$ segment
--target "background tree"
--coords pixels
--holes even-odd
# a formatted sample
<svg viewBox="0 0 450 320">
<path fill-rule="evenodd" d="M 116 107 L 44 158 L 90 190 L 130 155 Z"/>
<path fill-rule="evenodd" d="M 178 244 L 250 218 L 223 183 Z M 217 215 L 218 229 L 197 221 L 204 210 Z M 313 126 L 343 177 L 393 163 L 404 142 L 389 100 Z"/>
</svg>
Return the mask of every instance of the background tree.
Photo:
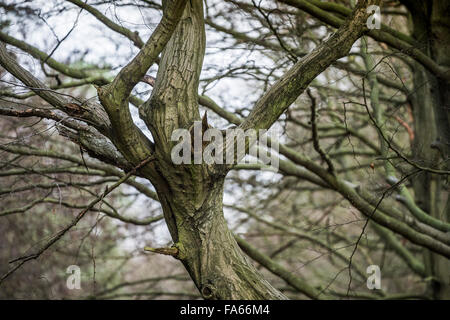
<svg viewBox="0 0 450 320">
<path fill-rule="evenodd" d="M 282 0 L 278 1 L 137 1 L 67 1 L 56 1 L 52 7 L 39 6 L 38 1 L 11 2 L 0 1 L 4 14 L 0 23 L 1 104 L 2 124 L 2 214 L 4 234 L 0 291 L 10 297 L 32 259 L 55 261 L 54 270 L 66 265 L 60 256 L 46 253 L 57 252 L 76 227 L 81 233 L 73 236 L 73 246 L 87 250 L 87 261 L 78 260 L 76 248 L 66 248 L 68 254 L 91 268 L 92 290 L 81 297 L 112 298 L 116 297 L 197 296 L 188 283 L 180 285 L 172 280 L 187 279 L 172 257 L 179 259 L 203 298 L 211 299 L 348 298 L 448 298 L 450 293 L 450 233 L 448 195 L 449 116 L 449 62 L 446 53 L 450 42 L 448 26 L 449 1 L 357 1 Z M 225 130 L 232 125 L 242 129 L 277 129 L 282 132 L 279 151 L 279 173 L 268 173 L 263 164 L 213 165 L 174 165 L 170 156 L 174 144 L 170 137 L 175 128 L 191 129 L 203 110 L 208 112 L 209 125 Z M 122 276 L 110 277 L 114 262 L 97 268 L 95 250 L 111 263 L 110 253 L 129 253 L 120 235 L 129 238 L 140 252 L 147 243 L 161 243 L 165 240 L 161 212 L 173 243 L 147 250 L 170 256 L 137 256 L 128 259 Z M 150 268 L 158 265 L 158 259 L 170 259 L 173 269 L 143 277 L 132 268 L 144 260 Z M 366 288 L 366 266 L 379 265 L 382 271 L 382 290 L 370 291 Z M 368 5 L 382 5 L 381 29 L 367 29 Z M 172 291 L 154 289 L 155 282 L 170 279 Z M 55 285 L 43 286 L 38 296 L 48 297 L 60 278 L 53 276 Z M 58 218 L 51 216 L 51 208 L 58 208 Z M 66 211 L 73 214 L 66 220 L 59 216 Z M 68 295 L 61 286 L 56 296 Z M 101 227 L 101 237 L 90 232 Z M 91 248 L 82 244 L 93 237 Z M 30 244 L 45 238 L 29 251 Z M 73 191 L 65 195 L 60 188 Z"/>
</svg>

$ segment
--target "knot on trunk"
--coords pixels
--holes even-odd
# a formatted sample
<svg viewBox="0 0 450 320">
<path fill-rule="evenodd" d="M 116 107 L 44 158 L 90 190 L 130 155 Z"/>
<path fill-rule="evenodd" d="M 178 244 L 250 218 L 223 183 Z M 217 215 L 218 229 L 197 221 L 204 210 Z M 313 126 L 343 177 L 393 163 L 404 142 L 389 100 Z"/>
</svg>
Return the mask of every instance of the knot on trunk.
<svg viewBox="0 0 450 320">
<path fill-rule="evenodd" d="M 210 284 L 204 284 L 201 289 L 201 293 L 204 299 L 205 299 L 209 300 L 214 299 L 215 295 L 215 291 L 216 291 L 214 287 Z"/>
</svg>

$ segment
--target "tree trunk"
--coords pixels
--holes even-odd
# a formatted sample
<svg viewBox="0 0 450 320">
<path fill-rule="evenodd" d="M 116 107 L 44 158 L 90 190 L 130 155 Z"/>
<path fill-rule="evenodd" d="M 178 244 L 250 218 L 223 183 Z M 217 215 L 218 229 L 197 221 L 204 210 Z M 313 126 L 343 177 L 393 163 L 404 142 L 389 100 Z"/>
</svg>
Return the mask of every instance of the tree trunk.
<svg viewBox="0 0 450 320">
<path fill-rule="evenodd" d="M 439 79 L 416 62 L 414 69 L 414 93 L 410 96 L 413 109 L 415 132 L 415 139 L 413 147 L 414 158 L 426 166 L 437 168 L 442 167 L 448 170 L 449 166 L 450 126 L 449 116 L 450 104 L 450 84 L 443 79 Z M 450 13 L 450 0 L 425 1 L 420 6 L 418 2 L 407 6 L 412 13 L 414 30 L 413 35 L 422 46 L 422 50 L 442 66 L 450 67 L 450 59 L 448 55 L 450 48 L 450 25 L 447 20 Z M 450 211 L 448 195 L 448 190 L 443 190 L 442 185 L 446 182 L 439 176 L 426 172 L 422 172 L 413 179 L 413 185 L 416 202 L 422 209 L 434 217 L 446 222 L 450 221 Z M 444 257 L 427 251 L 424 255 L 427 271 L 433 278 L 430 284 L 429 289 L 434 297 L 440 299 L 450 299 L 450 261 Z"/>
<path fill-rule="evenodd" d="M 188 2 L 181 20 L 171 39 L 163 51 L 156 82 L 150 99 L 141 109 L 140 114 L 150 129 L 155 140 L 156 167 L 159 176 L 148 177 L 156 188 L 171 235 L 178 252 L 176 256 L 184 265 L 204 298 L 209 299 L 282 299 L 286 297 L 267 282 L 240 249 L 227 225 L 223 212 L 223 192 L 226 170 L 225 166 L 201 164 L 174 165 L 171 158 L 171 150 L 175 143 L 171 140 L 172 130 L 181 128 L 191 129 L 194 121 L 200 120 L 198 105 L 198 86 L 205 48 L 205 34 L 202 1 L 197 0 Z"/>
</svg>

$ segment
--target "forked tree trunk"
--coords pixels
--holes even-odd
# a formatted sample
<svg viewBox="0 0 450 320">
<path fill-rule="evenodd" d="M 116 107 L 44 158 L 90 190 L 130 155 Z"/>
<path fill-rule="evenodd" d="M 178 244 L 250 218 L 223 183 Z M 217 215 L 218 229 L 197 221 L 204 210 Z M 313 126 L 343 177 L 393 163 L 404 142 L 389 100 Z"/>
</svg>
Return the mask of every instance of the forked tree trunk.
<svg viewBox="0 0 450 320">
<path fill-rule="evenodd" d="M 209 299 L 282 299 L 286 297 L 267 282 L 240 249 L 227 226 L 223 213 L 223 189 L 226 172 L 225 168 L 215 165 L 209 166 L 205 164 L 193 165 L 174 165 L 171 159 L 171 150 L 175 143 L 170 139 L 174 129 L 182 128 L 189 129 L 193 122 L 200 119 L 198 107 L 198 86 L 205 48 L 205 34 L 202 1 L 190 1 L 175 32 L 163 52 L 155 85 L 150 100 L 142 109 L 141 116 L 149 127 L 155 140 L 155 152 L 159 177 L 150 177 L 157 191 L 171 235 L 178 250 L 177 258 L 181 260 L 204 298 Z"/>
<path fill-rule="evenodd" d="M 415 139 L 413 147 L 413 152 L 415 159 L 420 160 L 425 166 L 437 168 L 450 168 L 449 158 L 450 152 L 450 83 L 443 79 L 438 78 L 416 62 L 414 70 L 414 91 L 410 97 L 413 108 L 415 135 Z M 421 49 L 438 63 L 443 66 L 450 67 L 450 57 L 448 53 L 450 49 L 450 26 L 447 21 L 450 13 L 450 0 L 429 0 L 422 2 L 410 2 L 408 7 L 411 12 L 414 30 L 413 35 L 421 45 Z M 413 179 L 413 186 L 417 205 L 434 217 L 446 222 L 450 222 L 450 198 L 447 190 L 442 190 L 443 177 L 426 172 L 422 172 Z M 424 255 L 427 271 L 433 278 L 429 286 L 430 294 L 436 299 L 450 299 L 450 260 L 439 255 L 426 251 Z"/>
</svg>

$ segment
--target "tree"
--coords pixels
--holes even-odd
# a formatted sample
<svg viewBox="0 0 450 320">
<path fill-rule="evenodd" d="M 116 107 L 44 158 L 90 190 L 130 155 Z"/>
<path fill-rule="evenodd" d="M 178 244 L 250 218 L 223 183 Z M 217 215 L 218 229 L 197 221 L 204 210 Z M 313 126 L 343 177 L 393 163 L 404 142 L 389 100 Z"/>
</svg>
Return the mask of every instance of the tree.
<svg viewBox="0 0 450 320">
<path fill-rule="evenodd" d="M 384 250 L 363 240 L 367 228 L 373 230 L 384 245 L 411 271 L 422 279 L 431 279 L 425 297 L 444 298 L 449 294 L 450 231 L 447 181 L 450 133 L 448 106 L 450 72 L 446 54 L 450 41 L 446 18 L 450 9 L 450 1 L 387 1 L 383 2 L 383 17 L 392 17 L 392 25 L 373 29 L 368 22 L 380 0 L 323 2 L 314 0 L 246 1 L 205 2 L 179 0 L 163 1 L 162 5 L 145 0 L 138 5 L 116 0 L 114 6 L 135 6 L 142 10 L 162 10 L 162 18 L 147 40 L 104 14 L 98 9 L 110 1 L 92 4 L 77 0 L 67 0 L 60 7 L 61 13 L 74 7 L 79 9 L 75 22 L 64 38 L 58 38 L 53 50 L 48 54 L 10 33 L 5 20 L 0 35 L 0 65 L 20 83 L 5 79 L 0 114 L 10 117 L 35 117 L 52 120 L 61 134 L 89 155 L 88 159 L 68 155 L 63 149 L 56 153 L 31 148 L 11 139 L 0 148 L 14 157 L 4 163 L 6 169 L 19 156 L 53 157 L 77 164 L 88 171 L 95 169 L 117 179 L 80 210 L 73 220 L 35 254 L 22 259 L 2 280 L 8 277 L 27 261 L 38 257 L 54 244 L 120 185 L 126 183 L 159 203 L 174 245 L 168 248 L 147 248 L 154 252 L 172 256 L 180 260 L 204 299 L 285 299 L 287 293 L 272 285 L 252 263 L 249 256 L 306 297 L 319 298 L 326 294 L 352 296 L 352 277 L 365 278 L 356 251 L 365 246 L 376 257 Z M 296 200 L 291 198 L 285 203 L 278 198 L 294 190 L 299 197 L 308 196 L 314 201 L 326 202 L 314 193 L 316 187 L 322 196 L 331 194 L 341 202 L 345 200 L 364 217 L 362 228 L 350 230 L 351 238 L 332 230 L 325 239 L 299 227 L 296 220 L 291 227 L 279 222 L 275 210 L 265 209 L 275 220 L 267 219 L 254 211 L 257 205 L 229 206 L 233 211 L 240 211 L 286 236 L 303 239 L 332 253 L 330 260 L 338 259 L 348 272 L 346 292 L 330 291 L 326 284 L 312 285 L 231 231 L 224 216 L 223 199 L 226 178 L 234 178 L 232 171 L 261 169 L 261 164 L 174 164 L 172 158 L 174 129 L 184 129 L 194 133 L 195 121 L 202 121 L 199 107 L 208 109 L 243 131 L 267 129 L 280 124 L 287 133 L 279 148 L 280 187 L 268 186 L 273 196 L 267 203 L 281 210 L 296 210 Z M 53 57 L 76 27 L 80 14 L 86 12 L 96 18 L 102 27 L 124 36 L 139 50 L 116 73 L 106 66 L 90 66 L 59 62 Z M 263 49 L 259 56 L 272 64 L 265 69 L 260 65 L 227 66 L 209 79 L 201 79 L 207 43 L 206 26 L 217 35 L 226 35 L 232 49 L 244 43 L 249 54 Z M 250 103 L 242 98 L 248 112 L 221 107 L 209 97 L 199 93 L 201 82 L 205 92 L 213 82 L 232 77 L 257 82 L 259 97 Z M 42 13 L 25 4 L 0 3 L 11 17 L 37 18 L 48 23 Z M 41 76 L 34 75 L 23 66 L 17 54 L 13 57 L 6 44 L 30 55 L 41 64 Z M 80 93 L 60 90 L 94 84 L 98 101 Z M 350 76 L 340 87 L 331 85 L 337 77 L 332 70 L 343 70 Z M 152 87 L 151 95 L 141 100 L 136 89 L 141 81 Z M 236 13 L 244 15 L 251 32 L 238 31 Z M 104 214 L 128 223 L 140 223 L 108 209 Z M 137 107 L 146 128 L 139 128 L 129 104 Z M 311 132 L 307 151 L 295 135 Z M 378 192 L 363 182 L 371 169 L 374 176 L 371 180 L 379 186 Z M 341 242 L 350 243 L 351 249 L 343 255 L 333 247 Z M 411 110 L 412 125 L 399 116 L 399 110 Z M 253 178 L 255 201 L 262 181 Z M 213 126 L 205 112 L 202 131 Z M 147 74 L 154 64 L 158 64 L 156 78 Z M 8 89 L 12 87 L 28 89 L 24 95 Z M 360 163 L 356 156 L 373 158 L 370 162 Z M 426 250 L 423 258 L 416 253 L 417 247 Z M 400 27 L 407 18 L 412 28 Z M 131 177 L 143 178 L 151 188 Z M 224 26 L 221 16 L 231 23 L 231 27 Z M 285 247 L 295 253 L 294 242 Z M 243 158 L 243 154 L 236 154 L 236 163 Z M 297 218 L 312 219 L 301 213 Z M 305 92 L 306 102 L 298 99 Z M 326 204 L 333 211 L 336 204 Z M 251 182 L 239 180 L 241 186 Z M 347 140 L 350 149 L 343 148 Z"/>
</svg>

